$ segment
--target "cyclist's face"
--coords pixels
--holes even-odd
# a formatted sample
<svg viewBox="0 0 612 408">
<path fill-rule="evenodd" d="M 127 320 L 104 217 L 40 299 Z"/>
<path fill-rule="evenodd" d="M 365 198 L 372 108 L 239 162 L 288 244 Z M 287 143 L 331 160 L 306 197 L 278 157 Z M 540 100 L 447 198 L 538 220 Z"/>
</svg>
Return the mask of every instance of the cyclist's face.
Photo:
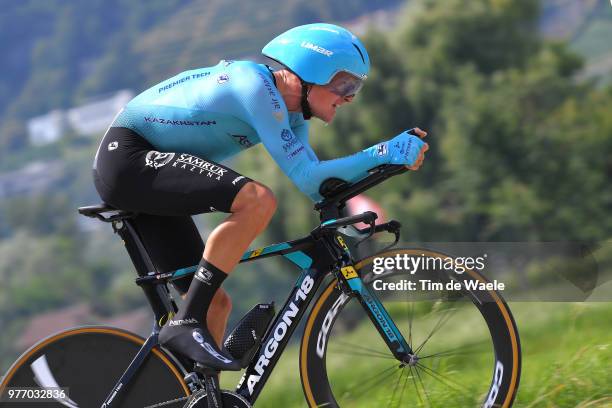
<svg viewBox="0 0 612 408">
<path fill-rule="evenodd" d="M 336 114 L 336 109 L 343 104 L 352 102 L 353 96 L 343 97 L 336 95 L 323 86 L 313 85 L 308 98 L 313 115 L 326 122 L 331 122 Z"/>
<path fill-rule="evenodd" d="M 344 73 L 340 73 L 327 85 L 322 86 L 316 85 L 312 86 L 308 98 L 313 115 L 326 122 L 331 122 L 335 115 L 337 108 L 343 104 L 352 102 L 354 97 L 354 93 L 358 91 L 360 87 L 360 80 L 358 85 L 351 82 L 353 77 L 349 74 Z"/>
</svg>

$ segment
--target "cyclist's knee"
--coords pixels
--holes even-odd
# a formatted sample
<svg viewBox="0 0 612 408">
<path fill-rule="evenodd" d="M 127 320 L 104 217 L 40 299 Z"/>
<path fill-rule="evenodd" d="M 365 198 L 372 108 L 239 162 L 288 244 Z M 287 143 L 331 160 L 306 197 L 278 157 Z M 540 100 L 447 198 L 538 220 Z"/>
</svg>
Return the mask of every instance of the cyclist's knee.
<svg viewBox="0 0 612 408">
<path fill-rule="evenodd" d="M 277 206 L 277 201 L 275 196 L 273 192 L 268 187 L 262 186 L 263 188 L 260 195 L 259 199 L 261 200 L 260 205 L 261 208 L 266 215 L 266 219 L 270 219 L 276 210 Z"/>
<path fill-rule="evenodd" d="M 240 190 L 233 203 L 231 208 L 232 212 L 248 211 L 250 214 L 257 213 L 258 216 L 266 218 L 271 218 L 277 207 L 277 202 L 273 192 L 268 187 L 256 182 L 249 182 Z"/>
</svg>

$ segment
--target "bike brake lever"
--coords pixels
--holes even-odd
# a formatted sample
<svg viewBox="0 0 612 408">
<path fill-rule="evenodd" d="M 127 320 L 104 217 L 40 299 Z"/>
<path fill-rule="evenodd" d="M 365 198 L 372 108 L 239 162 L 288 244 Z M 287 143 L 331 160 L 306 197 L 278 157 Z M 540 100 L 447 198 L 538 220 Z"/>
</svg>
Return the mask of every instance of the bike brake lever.
<svg viewBox="0 0 612 408">
<path fill-rule="evenodd" d="M 358 246 L 363 242 L 371 237 L 375 233 L 383 231 L 393 233 L 395 238 L 393 242 L 389 245 L 383 248 L 384 251 L 396 245 L 399 241 L 400 237 L 400 233 L 401 223 L 395 220 L 388 221 L 389 222 L 377 225 L 370 224 L 370 227 L 361 229 L 354 227 L 358 232 L 364 234 L 367 232 L 368 235 L 364 238 L 357 242 L 356 246 Z"/>
<path fill-rule="evenodd" d="M 400 236 L 400 231 L 401 225 L 398 221 L 392 220 L 386 224 L 387 228 L 385 230 L 394 234 L 395 237 L 394 242 L 387 246 L 382 249 L 381 251 L 385 251 L 393 247 L 399 242 Z"/>
<path fill-rule="evenodd" d="M 356 243 L 356 247 L 357 247 L 362 243 L 372 237 L 376 231 L 375 219 L 371 219 L 373 220 L 369 220 L 369 222 L 368 235 Z M 365 229 L 361 231 L 364 231 L 365 233 Z"/>
</svg>

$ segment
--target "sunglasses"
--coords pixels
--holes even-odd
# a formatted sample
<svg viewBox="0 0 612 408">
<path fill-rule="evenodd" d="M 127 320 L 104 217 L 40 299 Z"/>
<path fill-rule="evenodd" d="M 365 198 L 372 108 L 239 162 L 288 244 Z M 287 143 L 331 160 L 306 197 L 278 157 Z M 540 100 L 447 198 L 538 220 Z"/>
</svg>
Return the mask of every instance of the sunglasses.
<svg viewBox="0 0 612 408">
<path fill-rule="evenodd" d="M 363 79 L 357 77 L 353 75 L 346 72 L 341 72 L 334 77 L 330 83 L 325 86 L 328 90 L 336 95 L 344 98 L 351 97 L 355 96 L 361 88 L 363 84 Z"/>
</svg>

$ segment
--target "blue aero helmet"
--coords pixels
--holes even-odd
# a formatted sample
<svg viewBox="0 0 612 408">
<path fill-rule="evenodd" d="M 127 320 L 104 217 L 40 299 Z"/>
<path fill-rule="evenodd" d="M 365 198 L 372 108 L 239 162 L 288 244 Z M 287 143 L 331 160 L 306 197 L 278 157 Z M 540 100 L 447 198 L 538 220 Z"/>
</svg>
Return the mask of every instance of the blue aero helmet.
<svg viewBox="0 0 612 408">
<path fill-rule="evenodd" d="M 362 42 L 351 32 L 337 25 L 321 23 L 316 23 L 295 27 L 281 34 L 269 42 L 262 50 L 262 54 L 276 61 L 294 73 L 302 80 L 303 88 L 305 84 L 330 85 L 330 90 L 340 96 L 348 96 L 355 95 L 362 85 L 363 80 L 367 78 L 370 66 L 369 56 Z M 336 75 L 342 71 L 350 75 L 339 76 L 342 80 L 330 84 Z"/>
</svg>

